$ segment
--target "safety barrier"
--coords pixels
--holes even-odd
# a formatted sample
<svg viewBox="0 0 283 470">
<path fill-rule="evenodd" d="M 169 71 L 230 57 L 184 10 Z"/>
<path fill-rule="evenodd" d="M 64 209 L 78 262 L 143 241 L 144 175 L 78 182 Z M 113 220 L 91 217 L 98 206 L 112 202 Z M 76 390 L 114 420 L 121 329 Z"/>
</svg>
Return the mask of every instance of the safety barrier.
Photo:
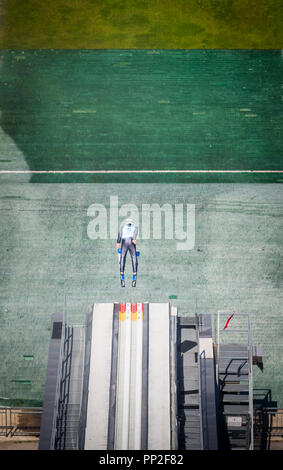
<svg viewBox="0 0 283 470">
<path fill-rule="evenodd" d="M 0 435 L 5 437 L 22 436 L 39 436 L 40 432 L 40 427 L 42 412 L 42 408 L 33 408 L 11 407 L 0 407 Z"/>
</svg>

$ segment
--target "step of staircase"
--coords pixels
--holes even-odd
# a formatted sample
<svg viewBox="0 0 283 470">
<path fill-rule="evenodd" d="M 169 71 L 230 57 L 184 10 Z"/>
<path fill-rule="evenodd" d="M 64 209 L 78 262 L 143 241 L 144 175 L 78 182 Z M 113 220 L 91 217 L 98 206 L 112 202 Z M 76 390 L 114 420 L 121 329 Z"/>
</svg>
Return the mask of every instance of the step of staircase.
<svg viewBox="0 0 283 470">
<path fill-rule="evenodd" d="M 220 362 L 219 365 L 219 374 L 236 374 L 241 376 L 242 375 L 247 375 L 249 372 L 249 367 L 247 362 L 240 362 L 235 361 L 231 362 Z"/>
<path fill-rule="evenodd" d="M 228 393 L 230 394 L 224 394 L 222 398 L 222 402 L 225 403 L 249 403 L 249 395 L 247 394 L 245 395 L 241 394 L 232 394 Z"/>
<path fill-rule="evenodd" d="M 248 345 L 240 343 L 228 343 L 219 345 L 219 358 L 218 365 L 220 392 L 220 401 L 227 429 L 226 438 L 228 439 L 230 448 L 236 450 L 248 450 L 248 445 L 247 440 L 249 431 L 248 420 L 250 410 L 249 407 L 249 364 Z M 236 419 L 228 419 L 235 417 L 242 418 L 240 421 Z"/>
<path fill-rule="evenodd" d="M 201 447 L 200 424 L 199 395 L 199 381 L 198 358 L 198 348 L 195 317 L 183 319 L 183 323 L 187 326 L 181 328 L 179 337 L 180 341 L 178 348 L 179 359 L 178 363 L 179 407 L 178 413 L 181 418 L 181 426 L 182 434 L 180 438 L 182 448 L 192 450 L 199 450 Z"/>
<path fill-rule="evenodd" d="M 198 390 L 199 385 L 199 381 L 198 377 L 194 377 L 196 378 L 185 378 L 182 382 L 180 379 L 180 385 L 183 385 L 183 389 L 186 390 Z M 179 388 L 182 389 L 182 387 Z"/>
<path fill-rule="evenodd" d="M 247 429 L 247 425 L 237 426 L 229 426 L 226 422 L 228 432 L 228 436 L 230 432 L 237 432 L 239 433 L 244 432 L 244 433 L 246 432 L 248 428 Z"/>
<path fill-rule="evenodd" d="M 249 387 L 247 383 L 246 384 L 232 383 L 224 383 L 226 384 L 222 385 L 221 390 L 223 392 L 232 393 L 249 392 Z"/>
<path fill-rule="evenodd" d="M 181 327 L 182 325 L 182 329 L 187 328 L 185 327 L 190 327 L 195 328 L 197 323 L 197 320 L 195 316 L 179 316 L 178 318 L 178 322 Z"/>
<path fill-rule="evenodd" d="M 199 403 L 199 396 L 198 392 L 197 394 L 193 393 L 195 394 L 184 394 L 183 397 L 183 405 L 198 405 Z"/>
<path fill-rule="evenodd" d="M 247 441 L 246 438 L 238 439 L 240 438 L 231 438 L 230 441 L 230 445 L 233 447 L 243 447 L 241 448 L 245 447 Z"/>
<path fill-rule="evenodd" d="M 249 412 L 249 405 L 244 403 L 239 403 L 241 404 L 224 404 L 223 407 L 223 414 L 228 415 L 247 415 Z"/>
<path fill-rule="evenodd" d="M 248 374 L 244 374 L 239 376 L 238 374 L 228 374 L 221 372 L 223 373 L 219 373 L 219 378 L 223 384 L 224 381 L 225 383 L 229 382 L 234 383 L 238 383 L 244 381 L 248 383 L 249 378 Z"/>
<path fill-rule="evenodd" d="M 247 344 L 241 343 L 221 343 L 219 347 L 220 352 L 225 351 L 247 351 L 248 349 Z"/>
</svg>

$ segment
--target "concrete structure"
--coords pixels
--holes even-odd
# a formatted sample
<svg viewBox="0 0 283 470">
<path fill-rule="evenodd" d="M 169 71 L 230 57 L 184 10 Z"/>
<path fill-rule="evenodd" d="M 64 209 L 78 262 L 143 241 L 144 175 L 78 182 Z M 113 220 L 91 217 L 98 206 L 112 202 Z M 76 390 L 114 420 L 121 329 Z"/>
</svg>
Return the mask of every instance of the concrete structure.
<svg viewBox="0 0 283 470">
<path fill-rule="evenodd" d="M 90 449 L 164 449 L 177 448 L 177 426 L 176 407 L 172 409 L 172 394 L 176 394 L 176 373 L 175 362 L 170 359 L 176 357 L 176 309 L 167 304 L 130 303 L 118 304 L 118 303 L 94 304 L 92 311 L 88 315 L 87 325 L 80 328 L 85 331 L 84 346 L 75 350 L 67 347 L 68 338 L 58 337 L 57 349 L 64 344 L 71 352 L 70 362 L 83 365 L 81 373 L 81 385 L 77 394 L 73 393 L 74 387 L 78 388 L 78 382 L 73 380 L 73 374 L 79 376 L 79 367 L 74 367 L 70 374 L 66 373 L 69 368 L 65 367 L 57 381 L 57 386 L 53 385 L 55 377 L 51 370 L 54 365 L 52 360 L 47 369 L 46 387 L 41 435 L 39 448 Z M 69 361 L 65 353 L 64 359 L 58 357 L 56 362 L 57 368 Z M 51 337 L 49 355 L 53 357 L 53 337 Z M 63 390 L 67 375 L 69 382 L 67 393 Z M 51 381 L 53 400 L 51 404 L 49 398 Z M 77 420 L 74 414 L 75 405 L 79 411 Z M 54 316 L 52 329 L 56 320 Z"/>
<path fill-rule="evenodd" d="M 251 422 L 252 412 L 252 389 L 248 386 L 242 394 L 227 396 L 223 400 L 223 374 L 233 375 L 234 388 L 240 385 L 237 370 L 231 369 L 230 364 L 223 370 L 222 356 L 214 353 L 211 319 L 210 315 L 200 315 L 193 317 L 177 317 L 177 308 L 167 303 L 96 303 L 88 314 L 85 325 L 73 327 L 67 325 L 63 316 L 53 315 L 39 449 L 131 450 L 218 449 L 218 419 L 224 415 L 234 422 L 244 413 L 245 417 L 239 439 L 231 441 L 231 446 L 252 449 L 251 426 L 245 426 L 246 422 Z M 250 381 L 249 371 L 254 361 L 250 353 L 241 367 L 248 385 Z M 227 416 L 226 404 L 233 400 L 232 409 Z M 252 350 L 249 343 L 244 348 Z"/>
</svg>

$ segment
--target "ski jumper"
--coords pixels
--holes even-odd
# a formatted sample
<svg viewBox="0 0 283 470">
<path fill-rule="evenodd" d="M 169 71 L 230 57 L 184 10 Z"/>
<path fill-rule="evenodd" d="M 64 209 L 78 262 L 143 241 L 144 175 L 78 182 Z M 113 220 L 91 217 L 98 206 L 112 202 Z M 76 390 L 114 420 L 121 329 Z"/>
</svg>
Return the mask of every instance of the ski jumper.
<svg viewBox="0 0 283 470">
<path fill-rule="evenodd" d="M 121 226 L 118 234 L 117 243 L 121 243 L 120 274 L 124 273 L 126 258 L 128 250 L 131 256 L 132 265 L 133 273 L 137 273 L 137 265 L 136 246 L 133 242 L 136 238 L 138 233 L 138 229 L 135 225 L 131 224 L 125 224 Z"/>
</svg>

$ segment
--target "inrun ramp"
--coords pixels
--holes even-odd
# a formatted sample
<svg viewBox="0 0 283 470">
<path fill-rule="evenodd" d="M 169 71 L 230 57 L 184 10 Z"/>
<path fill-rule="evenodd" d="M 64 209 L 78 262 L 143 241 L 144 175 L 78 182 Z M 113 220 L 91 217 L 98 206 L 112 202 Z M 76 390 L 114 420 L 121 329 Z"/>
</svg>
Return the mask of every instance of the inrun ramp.
<svg viewBox="0 0 283 470">
<path fill-rule="evenodd" d="M 90 356 L 88 398 L 85 409 L 86 421 L 84 449 L 171 449 L 177 447 L 177 424 L 175 410 L 171 408 L 171 394 L 175 392 L 176 380 L 174 368 L 170 367 L 170 357 L 173 353 L 174 344 L 171 340 L 172 324 L 176 325 L 176 311 L 167 304 L 130 303 L 120 304 L 94 304 L 92 322 L 92 336 Z"/>
<path fill-rule="evenodd" d="M 87 314 L 84 326 L 67 326 L 64 315 L 53 315 L 48 361 L 42 423 L 41 427 L 39 449 L 74 450 L 136 450 L 217 449 L 217 417 L 214 361 L 210 315 L 200 315 L 193 317 L 177 317 L 177 308 L 168 303 L 145 303 L 95 303 Z"/>
</svg>

